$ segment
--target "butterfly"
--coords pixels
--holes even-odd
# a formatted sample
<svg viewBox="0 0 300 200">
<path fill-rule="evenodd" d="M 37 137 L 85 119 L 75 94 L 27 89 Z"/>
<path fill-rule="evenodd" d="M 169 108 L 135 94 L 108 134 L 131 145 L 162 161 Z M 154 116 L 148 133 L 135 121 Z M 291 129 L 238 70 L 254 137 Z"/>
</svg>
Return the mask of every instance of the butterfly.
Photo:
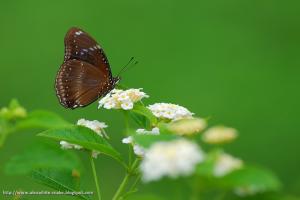
<svg viewBox="0 0 300 200">
<path fill-rule="evenodd" d="M 92 103 L 102 96 L 106 95 L 108 93 L 113 89 L 114 89 L 120 78 L 119 76 L 113 77 L 108 60 L 101 46 L 87 33 L 81 29 L 73 27 L 68 30 L 64 39 L 65 48 L 65 52 L 63 64 L 60 67 L 55 80 L 55 86 L 56 94 L 61 105 L 67 108 L 74 109 L 80 107 L 84 107 Z"/>
</svg>

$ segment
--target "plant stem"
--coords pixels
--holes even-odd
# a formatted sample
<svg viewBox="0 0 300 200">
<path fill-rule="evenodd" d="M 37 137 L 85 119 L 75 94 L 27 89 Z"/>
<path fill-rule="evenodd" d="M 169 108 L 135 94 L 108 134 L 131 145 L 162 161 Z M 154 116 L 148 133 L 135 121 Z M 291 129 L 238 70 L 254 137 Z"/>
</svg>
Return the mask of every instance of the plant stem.
<svg viewBox="0 0 300 200">
<path fill-rule="evenodd" d="M 132 165 L 127 172 L 125 176 L 118 189 L 113 197 L 113 200 L 118 200 L 119 197 L 127 185 L 129 180 L 130 176 L 132 176 L 132 173 L 135 169 L 138 164 L 138 161 L 140 160 L 136 159 L 135 160 Z"/>
<path fill-rule="evenodd" d="M 97 191 L 98 199 L 99 200 L 101 200 L 101 196 L 100 189 L 98 182 L 96 171 L 93 156 L 92 158 L 92 154 L 91 153 L 90 159 L 92 170 L 93 171 L 93 175 Z"/>
<path fill-rule="evenodd" d="M 130 177 L 130 175 L 131 174 L 127 173 L 119 187 L 113 198 L 113 200 L 117 200 L 120 195 L 124 189 L 128 182 Z"/>
<path fill-rule="evenodd" d="M 128 147 L 128 166 L 131 166 L 132 162 L 132 146 L 130 145 L 128 145 L 129 149 Z"/>
<path fill-rule="evenodd" d="M 140 175 L 139 173 L 136 179 L 130 188 L 129 192 L 133 191 L 138 183 L 141 177 L 141 173 Z"/>
</svg>

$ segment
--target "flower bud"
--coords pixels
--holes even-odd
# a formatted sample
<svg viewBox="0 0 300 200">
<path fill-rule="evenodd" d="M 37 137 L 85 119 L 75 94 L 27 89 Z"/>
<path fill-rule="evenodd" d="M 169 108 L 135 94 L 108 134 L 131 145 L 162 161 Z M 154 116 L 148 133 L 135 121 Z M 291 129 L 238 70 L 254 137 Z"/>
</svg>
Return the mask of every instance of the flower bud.
<svg viewBox="0 0 300 200">
<path fill-rule="evenodd" d="M 221 126 L 216 126 L 207 130 L 203 135 L 203 141 L 210 144 L 218 144 L 230 142 L 234 140 L 237 136 L 238 134 L 236 130 L 237 129 Z"/>
<path fill-rule="evenodd" d="M 201 131 L 205 129 L 206 125 L 206 121 L 202 119 L 198 118 L 193 118 L 191 119 L 183 119 L 172 122 L 167 125 L 168 130 L 178 135 L 191 135 Z"/>
</svg>

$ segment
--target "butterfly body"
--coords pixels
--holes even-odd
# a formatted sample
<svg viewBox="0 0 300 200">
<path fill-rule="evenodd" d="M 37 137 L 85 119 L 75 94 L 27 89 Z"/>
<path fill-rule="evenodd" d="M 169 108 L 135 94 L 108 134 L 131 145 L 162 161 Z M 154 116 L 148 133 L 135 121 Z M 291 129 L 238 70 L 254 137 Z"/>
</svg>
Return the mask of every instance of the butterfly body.
<svg viewBox="0 0 300 200">
<path fill-rule="evenodd" d="M 71 28 L 67 33 L 65 37 L 65 52 L 64 61 L 57 74 L 55 84 L 56 93 L 60 103 L 63 107 L 73 109 L 86 106 L 94 102 L 94 101 L 110 92 L 115 86 L 120 79 L 120 77 L 113 77 L 111 71 L 107 58 L 99 44 L 90 36 L 85 32 L 78 28 Z"/>
</svg>

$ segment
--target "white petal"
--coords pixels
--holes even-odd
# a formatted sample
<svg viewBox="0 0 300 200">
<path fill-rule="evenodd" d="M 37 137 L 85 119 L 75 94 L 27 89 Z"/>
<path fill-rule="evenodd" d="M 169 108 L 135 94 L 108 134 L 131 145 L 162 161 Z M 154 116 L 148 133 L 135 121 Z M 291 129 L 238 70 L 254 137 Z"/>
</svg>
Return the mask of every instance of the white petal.
<svg viewBox="0 0 300 200">
<path fill-rule="evenodd" d="M 133 142 L 133 138 L 130 136 L 122 139 L 122 143 L 127 144 L 131 144 Z"/>
<path fill-rule="evenodd" d="M 97 158 L 100 153 L 99 151 L 93 150 L 92 152 L 92 156 L 93 158 Z"/>
<path fill-rule="evenodd" d="M 135 154 L 139 156 L 144 156 L 145 152 L 145 149 L 142 147 L 138 145 L 134 145 L 134 148 L 133 149 Z"/>
</svg>

